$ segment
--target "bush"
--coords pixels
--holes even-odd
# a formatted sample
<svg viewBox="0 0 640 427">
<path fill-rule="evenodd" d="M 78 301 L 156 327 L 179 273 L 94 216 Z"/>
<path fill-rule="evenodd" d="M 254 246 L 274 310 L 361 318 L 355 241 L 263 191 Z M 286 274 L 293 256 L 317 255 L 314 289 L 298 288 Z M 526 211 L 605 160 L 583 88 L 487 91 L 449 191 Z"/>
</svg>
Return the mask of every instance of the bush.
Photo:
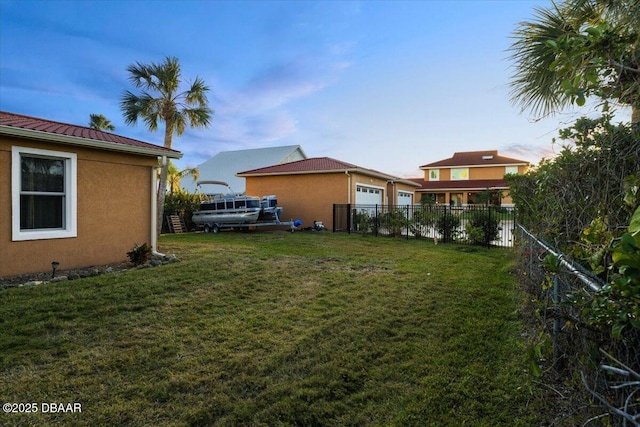
<svg viewBox="0 0 640 427">
<path fill-rule="evenodd" d="M 401 236 L 406 228 L 408 223 L 407 218 L 407 210 L 400 208 L 396 208 L 382 215 L 382 222 L 381 226 L 387 228 L 391 236 Z"/>
<path fill-rule="evenodd" d="M 178 214 L 184 221 L 188 231 L 195 228 L 192 218 L 194 212 L 200 209 L 201 197 L 203 195 L 190 193 L 183 191 L 179 191 L 171 194 L 167 194 L 165 200 L 164 213 L 167 215 Z M 163 227 L 167 226 L 166 225 L 163 220 Z"/>
<path fill-rule="evenodd" d="M 410 231 L 413 233 L 416 238 L 422 237 L 424 233 L 424 229 L 433 226 L 435 222 L 435 215 L 431 212 L 423 208 L 424 209 L 415 210 L 411 219 L 409 226 Z"/>
<path fill-rule="evenodd" d="M 130 261 L 130 262 L 137 266 L 146 263 L 151 257 L 151 248 L 145 243 L 141 245 L 135 244 L 132 250 L 126 253 Z"/>
<path fill-rule="evenodd" d="M 475 210 L 471 212 L 470 218 L 465 227 L 465 230 L 468 238 L 472 244 L 488 246 L 494 241 L 498 239 L 501 228 L 499 226 L 499 217 L 497 212 L 494 212 L 490 209 L 482 210 Z"/>
<path fill-rule="evenodd" d="M 436 220 L 436 229 L 444 242 L 453 242 L 457 237 L 459 233 L 459 229 L 461 222 L 460 217 L 456 214 L 450 211 L 446 210 L 440 214 Z"/>
<path fill-rule="evenodd" d="M 363 211 L 358 212 L 356 210 L 353 215 L 353 221 L 356 230 L 361 232 L 363 234 L 367 234 L 371 228 L 371 224 L 372 220 L 368 213 Z"/>
</svg>

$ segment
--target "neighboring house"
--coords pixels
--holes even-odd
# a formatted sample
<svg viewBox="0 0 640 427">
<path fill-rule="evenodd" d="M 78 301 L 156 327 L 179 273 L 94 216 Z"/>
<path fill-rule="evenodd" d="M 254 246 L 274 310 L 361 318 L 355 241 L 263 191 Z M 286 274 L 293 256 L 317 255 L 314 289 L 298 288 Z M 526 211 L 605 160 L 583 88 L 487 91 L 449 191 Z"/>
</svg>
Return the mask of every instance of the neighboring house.
<svg viewBox="0 0 640 427">
<path fill-rule="evenodd" d="M 278 197 L 278 204 L 284 208 L 283 219 L 303 219 L 303 227 L 312 226 L 314 221 L 322 221 L 327 228 L 331 229 L 333 225 L 333 204 L 409 205 L 414 203 L 414 191 L 419 185 L 409 180 L 396 177 L 380 172 L 326 157 L 313 158 L 240 172 L 237 176 L 246 178 L 246 188 L 247 194 L 260 196 L 274 194 Z"/>
<path fill-rule="evenodd" d="M 156 248 L 155 217 L 158 160 L 164 158 L 180 159 L 180 152 L 140 141 L 79 126 L 0 111 L 0 276 L 6 276 L 51 271 L 53 262 L 58 262 L 60 270 L 108 264 L 127 260 L 127 253 L 137 244 L 146 244 Z"/>
<path fill-rule="evenodd" d="M 239 193 L 245 192 L 245 180 L 236 176 L 237 172 L 306 159 L 306 155 L 299 145 L 285 146 L 221 152 L 196 167 L 199 173 L 199 181 L 209 180 L 227 182 L 234 192 Z M 182 188 L 191 193 L 195 192 L 196 184 L 190 177 L 186 177 L 180 181 Z M 200 192 L 226 192 L 225 188 L 207 188 L 203 187 Z"/>
<path fill-rule="evenodd" d="M 488 151 L 457 152 L 450 158 L 420 166 L 425 172 L 424 178 L 411 179 L 422 186 L 416 191 L 420 200 L 427 199 L 439 204 L 447 204 L 458 206 L 477 203 L 489 194 L 491 195 L 490 203 L 506 206 L 512 206 L 512 201 L 508 193 L 508 186 L 504 179 L 505 174 L 523 174 L 528 170 L 529 162 L 506 157 L 499 155 L 497 149 Z"/>
</svg>

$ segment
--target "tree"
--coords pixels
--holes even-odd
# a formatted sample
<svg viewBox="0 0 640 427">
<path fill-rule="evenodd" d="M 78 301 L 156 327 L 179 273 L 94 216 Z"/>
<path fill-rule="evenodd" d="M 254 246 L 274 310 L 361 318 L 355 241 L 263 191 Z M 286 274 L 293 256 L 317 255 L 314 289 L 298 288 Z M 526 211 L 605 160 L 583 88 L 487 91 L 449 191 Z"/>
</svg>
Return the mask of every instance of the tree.
<svg viewBox="0 0 640 427">
<path fill-rule="evenodd" d="M 197 168 L 187 168 L 183 170 L 179 170 L 172 162 L 169 162 L 168 169 L 168 178 L 167 176 L 169 190 L 170 194 L 176 193 L 181 191 L 180 183 L 181 179 L 186 176 L 191 175 L 195 183 L 199 177 L 199 172 Z"/>
<path fill-rule="evenodd" d="M 181 136 L 184 132 L 187 125 L 194 127 L 208 127 L 213 111 L 209 108 L 206 93 L 210 90 L 198 76 L 186 91 L 179 92 L 181 80 L 181 70 L 177 57 L 166 57 L 163 63 L 143 64 L 139 62 L 126 68 L 130 75 L 129 80 L 136 88 L 141 89 L 141 94 L 137 95 L 129 91 L 125 92 L 120 103 L 126 123 L 130 125 L 136 124 L 140 117 L 150 131 L 157 131 L 159 122 L 165 123 L 164 147 L 172 148 L 174 134 Z M 158 235 L 161 231 L 167 183 L 168 164 L 162 164 L 158 194 Z"/>
<path fill-rule="evenodd" d="M 89 127 L 96 130 L 115 131 L 115 126 L 111 122 L 111 121 L 101 114 L 90 114 L 90 118 Z"/>
<path fill-rule="evenodd" d="M 535 114 L 549 114 L 574 103 L 580 106 L 584 105 L 588 96 L 595 96 L 603 100 L 613 100 L 632 108 L 632 123 L 640 123 L 640 0 L 565 0 L 548 8 L 535 8 L 535 18 L 530 22 L 521 22 L 512 36 L 515 40 L 510 48 L 515 65 L 515 72 L 512 77 L 512 101 L 521 106 L 523 110 L 531 109 Z"/>
</svg>

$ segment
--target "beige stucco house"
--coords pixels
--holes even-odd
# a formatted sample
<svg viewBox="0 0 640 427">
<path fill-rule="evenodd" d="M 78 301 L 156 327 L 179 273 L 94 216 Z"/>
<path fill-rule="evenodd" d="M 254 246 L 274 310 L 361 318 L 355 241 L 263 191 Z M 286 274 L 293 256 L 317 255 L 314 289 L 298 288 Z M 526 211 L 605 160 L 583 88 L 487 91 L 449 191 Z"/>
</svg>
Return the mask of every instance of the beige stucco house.
<svg viewBox="0 0 640 427">
<path fill-rule="evenodd" d="M 146 244 L 156 248 L 155 216 L 158 159 L 181 158 L 180 152 L 136 140 L 79 126 L 0 111 L 0 277 L 5 276 L 51 271 L 53 262 L 57 262 L 61 270 L 125 261 L 134 244 Z"/>
<path fill-rule="evenodd" d="M 312 226 L 314 221 L 321 221 L 330 230 L 333 226 L 333 204 L 383 205 L 409 205 L 414 203 L 414 191 L 420 186 L 413 181 L 396 177 L 377 171 L 327 157 L 306 159 L 242 172 L 237 175 L 246 179 L 246 193 L 252 195 L 263 195 L 274 194 L 278 196 L 278 204 L 284 208 L 283 219 L 302 219 L 304 226 Z"/>
<path fill-rule="evenodd" d="M 512 206 L 513 204 L 508 192 L 509 187 L 504 179 L 505 174 L 525 174 L 529 167 L 529 162 L 499 155 L 497 150 L 489 150 L 487 151 L 457 152 L 450 158 L 423 165 L 419 167 L 424 171 L 424 178 L 411 179 L 421 186 L 415 191 L 419 201 L 425 199 L 440 204 L 450 204 L 456 206 L 463 206 L 476 203 L 480 194 L 489 192 L 492 196 L 491 203 L 506 206 Z"/>
</svg>

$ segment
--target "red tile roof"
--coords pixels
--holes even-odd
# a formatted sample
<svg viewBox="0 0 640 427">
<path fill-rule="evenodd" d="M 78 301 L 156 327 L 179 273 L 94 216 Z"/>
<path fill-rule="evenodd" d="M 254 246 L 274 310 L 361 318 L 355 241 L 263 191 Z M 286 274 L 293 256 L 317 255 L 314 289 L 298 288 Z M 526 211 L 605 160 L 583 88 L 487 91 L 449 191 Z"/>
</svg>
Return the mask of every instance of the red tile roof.
<svg viewBox="0 0 640 427">
<path fill-rule="evenodd" d="M 318 173 L 345 172 L 357 172 L 362 174 L 404 183 L 410 185 L 414 185 L 413 181 L 407 179 L 395 177 L 372 169 L 363 168 L 353 164 L 327 157 L 319 157 L 315 158 L 310 158 L 251 170 L 237 173 L 238 176 L 284 175 Z"/>
<path fill-rule="evenodd" d="M 409 178 L 412 181 L 422 186 L 415 191 L 421 192 L 455 190 L 474 190 L 497 189 L 508 189 L 509 187 L 504 179 L 469 180 L 458 180 L 436 181 L 427 181 L 422 178 Z"/>
<path fill-rule="evenodd" d="M 137 140 L 106 132 L 96 130 L 86 127 L 52 121 L 8 112 L 0 111 L 0 126 L 4 126 L 17 129 L 21 129 L 35 132 L 41 132 L 45 135 L 56 135 L 79 138 L 111 144 L 121 145 L 123 147 L 134 147 L 145 149 L 160 151 L 165 151 L 169 154 L 178 155 L 178 151 Z"/>
<path fill-rule="evenodd" d="M 317 158 L 311 158 L 260 168 L 242 172 L 237 175 L 251 175 L 274 174 L 305 173 L 306 172 L 323 172 L 340 171 L 358 169 L 362 169 L 355 165 L 327 157 L 321 157 Z"/>
<path fill-rule="evenodd" d="M 422 168 L 446 167 L 473 166 L 484 166 L 503 165 L 507 164 L 511 165 L 522 164 L 527 164 L 530 162 L 506 157 L 499 155 L 497 150 L 488 150 L 486 151 L 458 152 L 454 153 L 453 157 L 424 165 L 419 167 Z"/>
</svg>

